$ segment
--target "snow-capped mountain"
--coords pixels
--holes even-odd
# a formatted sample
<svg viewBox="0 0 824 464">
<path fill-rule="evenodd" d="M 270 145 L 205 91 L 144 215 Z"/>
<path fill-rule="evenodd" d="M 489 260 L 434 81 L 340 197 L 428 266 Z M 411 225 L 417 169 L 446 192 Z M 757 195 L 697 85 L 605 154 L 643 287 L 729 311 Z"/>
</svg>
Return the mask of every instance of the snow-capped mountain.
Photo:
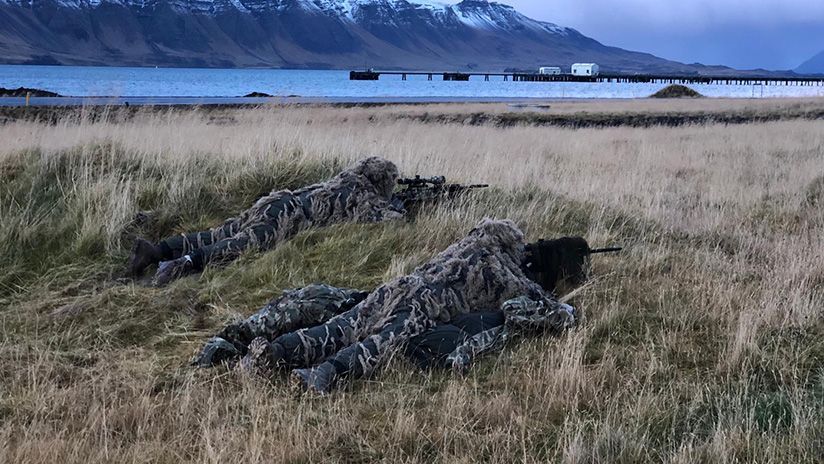
<svg viewBox="0 0 824 464">
<path fill-rule="evenodd" d="M 400 69 L 462 70 L 467 69 L 500 70 L 508 68 L 533 69 L 540 65 L 567 65 L 581 61 L 595 61 L 607 70 L 693 72 L 695 68 L 644 54 L 608 47 L 569 28 L 528 18 L 509 6 L 485 0 L 464 0 L 457 3 L 443 3 L 431 0 L 0 0 L 0 63 L 29 63 L 237 67 L 358 68 L 363 66 Z"/>
<path fill-rule="evenodd" d="M 376 13 L 384 15 L 384 19 L 391 22 L 397 12 L 416 14 L 437 23 L 448 24 L 456 20 L 470 27 L 507 29 L 517 25 L 535 29 L 562 32 L 566 29 L 553 24 L 536 21 L 522 15 L 509 6 L 484 0 L 470 0 L 461 2 L 456 5 L 428 0 L 270 0 L 266 1 L 254 0 L 173 0 L 169 1 L 155 0 L 57 0 L 53 3 L 64 8 L 79 9 L 96 8 L 105 4 L 116 5 L 145 10 L 156 9 L 161 3 L 166 3 L 175 11 L 182 14 L 203 14 L 212 15 L 233 11 L 245 13 L 263 13 L 293 9 L 301 9 L 308 12 L 317 12 L 356 23 Z M 0 0 L 0 4 L 12 5 L 27 8 L 37 7 L 39 2 L 28 0 Z"/>
</svg>

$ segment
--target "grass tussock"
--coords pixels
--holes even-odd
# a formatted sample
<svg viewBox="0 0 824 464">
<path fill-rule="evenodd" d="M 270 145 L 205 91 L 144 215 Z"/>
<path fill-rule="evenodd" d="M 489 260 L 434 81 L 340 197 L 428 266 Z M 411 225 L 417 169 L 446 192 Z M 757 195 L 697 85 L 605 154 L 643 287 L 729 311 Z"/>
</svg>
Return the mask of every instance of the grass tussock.
<svg viewBox="0 0 824 464">
<path fill-rule="evenodd" d="M 80 116 L 46 123 L 19 121 L 0 126 L 0 257 L 0 462 L 262 462 L 705 462 L 820 462 L 824 457 L 824 279 L 822 185 L 824 138 L 817 122 L 801 121 L 741 125 L 567 130 L 535 127 L 444 126 L 397 119 L 392 110 L 281 108 L 206 113 L 138 113 L 124 120 Z M 626 253 L 596 259 L 597 284 L 574 299 L 587 318 L 580 329 L 561 338 L 524 339 L 476 366 L 465 380 L 443 373 L 420 374 L 402 360 L 393 361 L 379 378 L 360 382 L 329 398 L 295 397 L 281 381 L 270 384 L 221 370 L 193 371 L 186 364 L 199 345 L 225 323 L 248 314 L 284 288 L 318 282 L 369 289 L 418 265 L 464 234 L 482 216 L 514 219 L 534 238 L 580 233 L 596 244 L 624 244 Z M 306 233 L 272 252 L 247 254 L 234 264 L 157 290 L 121 276 L 130 242 L 136 234 L 154 238 L 220 223 L 272 188 L 289 188 L 326 178 L 353 160 L 376 153 L 397 161 L 404 174 L 444 175 L 455 181 L 491 183 L 496 187 L 425 213 L 415 222 L 378 225 L 343 225 Z"/>
<path fill-rule="evenodd" d="M 677 84 L 668 86 L 651 95 L 650 98 L 700 98 L 704 96 L 697 91 L 687 86 Z"/>
</svg>

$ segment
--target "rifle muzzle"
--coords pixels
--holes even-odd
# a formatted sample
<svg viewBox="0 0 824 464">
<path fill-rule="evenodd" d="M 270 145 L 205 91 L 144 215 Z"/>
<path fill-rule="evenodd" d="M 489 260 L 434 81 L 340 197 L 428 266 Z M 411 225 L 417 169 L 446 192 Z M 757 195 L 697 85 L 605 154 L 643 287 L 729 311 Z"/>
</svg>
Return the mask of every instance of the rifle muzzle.
<svg viewBox="0 0 824 464">
<path fill-rule="evenodd" d="M 614 253 L 619 252 L 623 250 L 623 247 L 606 247 L 608 248 L 592 249 L 589 250 L 589 254 L 597 254 Z"/>
</svg>

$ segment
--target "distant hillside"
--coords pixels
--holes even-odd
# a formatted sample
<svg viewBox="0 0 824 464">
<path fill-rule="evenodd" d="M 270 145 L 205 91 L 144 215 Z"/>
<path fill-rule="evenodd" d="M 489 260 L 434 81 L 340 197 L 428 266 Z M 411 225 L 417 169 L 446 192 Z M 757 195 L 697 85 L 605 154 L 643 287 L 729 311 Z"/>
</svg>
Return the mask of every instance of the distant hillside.
<svg viewBox="0 0 824 464">
<path fill-rule="evenodd" d="M 796 69 L 795 71 L 800 74 L 824 74 L 824 51 L 821 52 L 805 62 Z"/>
<path fill-rule="evenodd" d="M 730 74 L 730 68 L 684 64 L 601 44 L 575 30 L 526 17 L 509 6 L 485 0 L 464 0 L 452 6 L 428 0 L 7 0 L 0 0 L 0 62 L 37 64 L 222 67 L 257 67 L 337 69 L 370 67 L 400 69 L 471 70 L 537 69 L 541 65 L 568 66 L 575 62 L 597 62 L 605 72 L 649 72 L 691 74 Z"/>
</svg>

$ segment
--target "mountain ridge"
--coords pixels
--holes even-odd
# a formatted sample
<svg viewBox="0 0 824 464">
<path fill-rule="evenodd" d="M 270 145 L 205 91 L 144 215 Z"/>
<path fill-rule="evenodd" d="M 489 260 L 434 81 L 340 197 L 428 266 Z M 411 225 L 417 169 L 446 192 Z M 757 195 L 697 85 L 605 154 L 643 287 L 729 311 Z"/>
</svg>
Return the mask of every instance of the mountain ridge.
<svg viewBox="0 0 824 464">
<path fill-rule="evenodd" d="M 796 73 L 805 74 L 824 74 L 824 49 L 821 52 L 815 55 L 803 63 L 797 68 L 795 70 Z"/>
<path fill-rule="evenodd" d="M 568 66 L 574 62 L 598 62 L 606 72 L 654 72 L 690 74 L 731 72 L 729 68 L 688 65 L 637 52 L 607 46 L 573 29 L 526 17 L 510 6 L 486 0 L 464 0 L 454 5 L 425 0 L 0 0 L 0 60 L 8 64 L 47 64 L 137 66 L 254 67 L 341 69 L 354 68 L 474 70 L 535 69 L 542 65 Z"/>
</svg>

